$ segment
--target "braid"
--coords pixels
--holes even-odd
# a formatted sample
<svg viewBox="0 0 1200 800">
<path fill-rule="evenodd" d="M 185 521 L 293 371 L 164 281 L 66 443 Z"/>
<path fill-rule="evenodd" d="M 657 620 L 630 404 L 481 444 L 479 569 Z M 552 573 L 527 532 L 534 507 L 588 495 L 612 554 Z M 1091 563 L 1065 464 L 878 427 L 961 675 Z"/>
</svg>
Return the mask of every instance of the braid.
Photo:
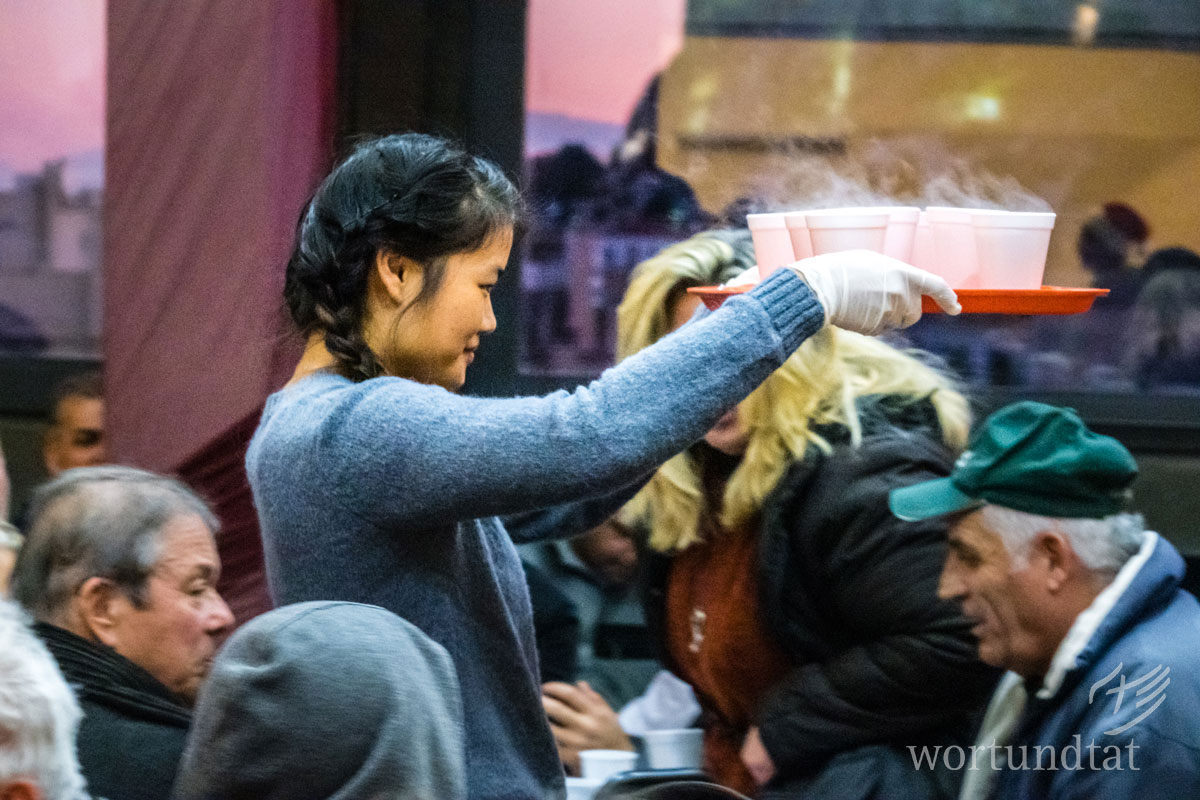
<svg viewBox="0 0 1200 800">
<path fill-rule="evenodd" d="M 324 342 L 328 350 L 339 363 L 339 372 L 353 380 L 369 379 L 384 374 L 382 367 L 361 333 L 359 310 L 351 306 L 343 306 L 335 311 L 319 302 L 313 308 L 324 332 Z"/>
<path fill-rule="evenodd" d="M 326 348 L 336 360 L 339 374 L 356 381 L 372 378 L 383 374 L 382 366 L 362 335 L 361 324 L 366 274 L 364 270 L 346 270 L 343 265 L 354 263 L 355 237 L 350 237 L 333 216 L 321 213 L 310 204 L 301 221 L 297 247 L 288 265 L 285 293 L 295 321 L 304 332 L 322 331 Z"/>
</svg>

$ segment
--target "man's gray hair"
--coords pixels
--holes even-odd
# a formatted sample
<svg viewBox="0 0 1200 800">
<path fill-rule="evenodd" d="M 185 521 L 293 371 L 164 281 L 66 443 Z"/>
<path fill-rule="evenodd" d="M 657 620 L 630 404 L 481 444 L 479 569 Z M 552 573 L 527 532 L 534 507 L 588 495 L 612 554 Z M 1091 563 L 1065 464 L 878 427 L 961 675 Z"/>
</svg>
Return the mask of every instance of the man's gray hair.
<svg viewBox="0 0 1200 800">
<path fill-rule="evenodd" d="M 995 505 L 985 505 L 981 511 L 983 522 L 1001 537 L 1010 555 L 1018 565 L 1026 563 L 1032 542 L 1038 533 L 1049 530 L 1058 532 L 1070 541 L 1072 548 L 1088 570 L 1113 575 L 1139 550 L 1144 539 L 1145 525 L 1141 515 L 1129 513 L 1116 514 L 1102 519 L 1045 517 Z"/>
<path fill-rule="evenodd" d="M 12 596 L 40 620 L 53 622 L 66 607 L 79 587 L 91 577 L 103 577 L 117 584 L 139 608 L 145 602 L 145 584 L 161 556 L 162 528 L 175 517 L 198 515 L 214 533 L 219 525 L 214 513 L 200 497 L 177 480 L 130 467 L 103 466 L 70 469 L 37 490 L 31 503 L 25 543 L 18 558 L 12 578 Z"/>
<path fill-rule="evenodd" d="M 40 640 L 31 631 L 21 610 L 11 602 L 0 598 L 0 786 L 19 779 L 31 780 L 47 800 L 79 800 L 86 798 L 85 785 L 77 760 L 75 739 L 81 714 L 77 701 L 54 660 Z"/>
</svg>

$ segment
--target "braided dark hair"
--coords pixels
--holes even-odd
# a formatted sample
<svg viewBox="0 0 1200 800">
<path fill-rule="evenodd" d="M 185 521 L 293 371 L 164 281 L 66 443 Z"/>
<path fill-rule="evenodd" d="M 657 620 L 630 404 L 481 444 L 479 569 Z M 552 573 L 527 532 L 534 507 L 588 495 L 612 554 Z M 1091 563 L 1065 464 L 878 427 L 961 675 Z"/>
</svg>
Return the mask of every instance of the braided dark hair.
<svg viewBox="0 0 1200 800">
<path fill-rule="evenodd" d="M 384 369 L 363 336 L 362 327 L 368 276 L 380 251 L 408 257 L 424 266 L 424 283 L 413 305 L 424 302 L 438 291 L 449 256 L 481 248 L 494 233 L 517 224 L 521 204 L 516 188 L 494 163 L 468 154 L 448 141 L 422 134 L 392 135 L 361 144 L 324 179 L 300 216 L 294 249 L 287 265 L 284 296 L 292 320 L 305 336 L 321 330 L 325 345 L 337 361 L 339 372 L 355 381 L 383 375 Z"/>
</svg>

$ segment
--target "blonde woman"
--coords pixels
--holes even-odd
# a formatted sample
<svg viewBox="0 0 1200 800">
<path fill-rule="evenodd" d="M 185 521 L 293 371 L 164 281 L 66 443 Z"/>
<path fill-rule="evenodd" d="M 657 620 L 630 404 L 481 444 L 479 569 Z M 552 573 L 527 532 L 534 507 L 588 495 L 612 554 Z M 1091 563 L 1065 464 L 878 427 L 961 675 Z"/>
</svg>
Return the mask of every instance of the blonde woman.
<svg viewBox="0 0 1200 800">
<path fill-rule="evenodd" d="M 887 510 L 889 488 L 947 474 L 969 431 L 968 404 L 941 373 L 886 343 L 828 326 L 807 341 L 751 395 L 720 418 L 702 442 L 665 463 L 626 510 L 648 530 L 648 618 L 662 642 L 669 667 L 692 685 L 704 710 L 706 767 L 718 780 L 742 792 L 793 797 L 933 797 L 947 791 L 931 773 L 915 768 L 906 747 L 964 741 L 970 733 L 968 718 L 982 707 L 997 676 L 977 661 L 969 623 L 955 607 L 937 600 L 936 587 L 945 552 L 945 521 L 917 524 L 898 521 Z M 695 237 L 638 266 L 619 312 L 618 357 L 628 357 L 680 326 L 697 306 L 686 287 L 725 282 L 752 263 L 752 249 L 744 232 L 712 232 Z"/>
</svg>

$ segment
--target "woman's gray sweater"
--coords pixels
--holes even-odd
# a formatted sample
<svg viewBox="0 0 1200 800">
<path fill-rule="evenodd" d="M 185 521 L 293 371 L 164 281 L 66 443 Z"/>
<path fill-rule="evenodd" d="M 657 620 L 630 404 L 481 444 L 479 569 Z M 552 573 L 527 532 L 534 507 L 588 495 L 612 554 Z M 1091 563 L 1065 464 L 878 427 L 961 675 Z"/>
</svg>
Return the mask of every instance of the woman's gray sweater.
<svg viewBox="0 0 1200 800">
<path fill-rule="evenodd" d="M 460 396 L 437 387 L 389 376 L 356 383 L 331 374 L 315 374 L 270 397 L 246 457 L 261 524 L 270 587 L 277 605 L 317 600 L 343 600 L 382 606 L 408 619 L 448 650 L 459 674 L 466 727 L 466 766 L 470 798 L 558 798 L 565 792 L 562 771 L 542 708 L 529 602 L 524 576 L 511 539 L 577 532 L 539 523 L 537 510 L 595 497 L 577 528 L 599 521 L 620 505 L 656 466 L 702 437 L 723 412 L 738 403 L 823 324 L 823 311 L 808 286 L 790 270 L 782 268 L 759 286 L 619 364 L 585 387 L 541 397 L 494 399 Z M 519 514 L 510 535 L 498 517 Z"/>
</svg>

